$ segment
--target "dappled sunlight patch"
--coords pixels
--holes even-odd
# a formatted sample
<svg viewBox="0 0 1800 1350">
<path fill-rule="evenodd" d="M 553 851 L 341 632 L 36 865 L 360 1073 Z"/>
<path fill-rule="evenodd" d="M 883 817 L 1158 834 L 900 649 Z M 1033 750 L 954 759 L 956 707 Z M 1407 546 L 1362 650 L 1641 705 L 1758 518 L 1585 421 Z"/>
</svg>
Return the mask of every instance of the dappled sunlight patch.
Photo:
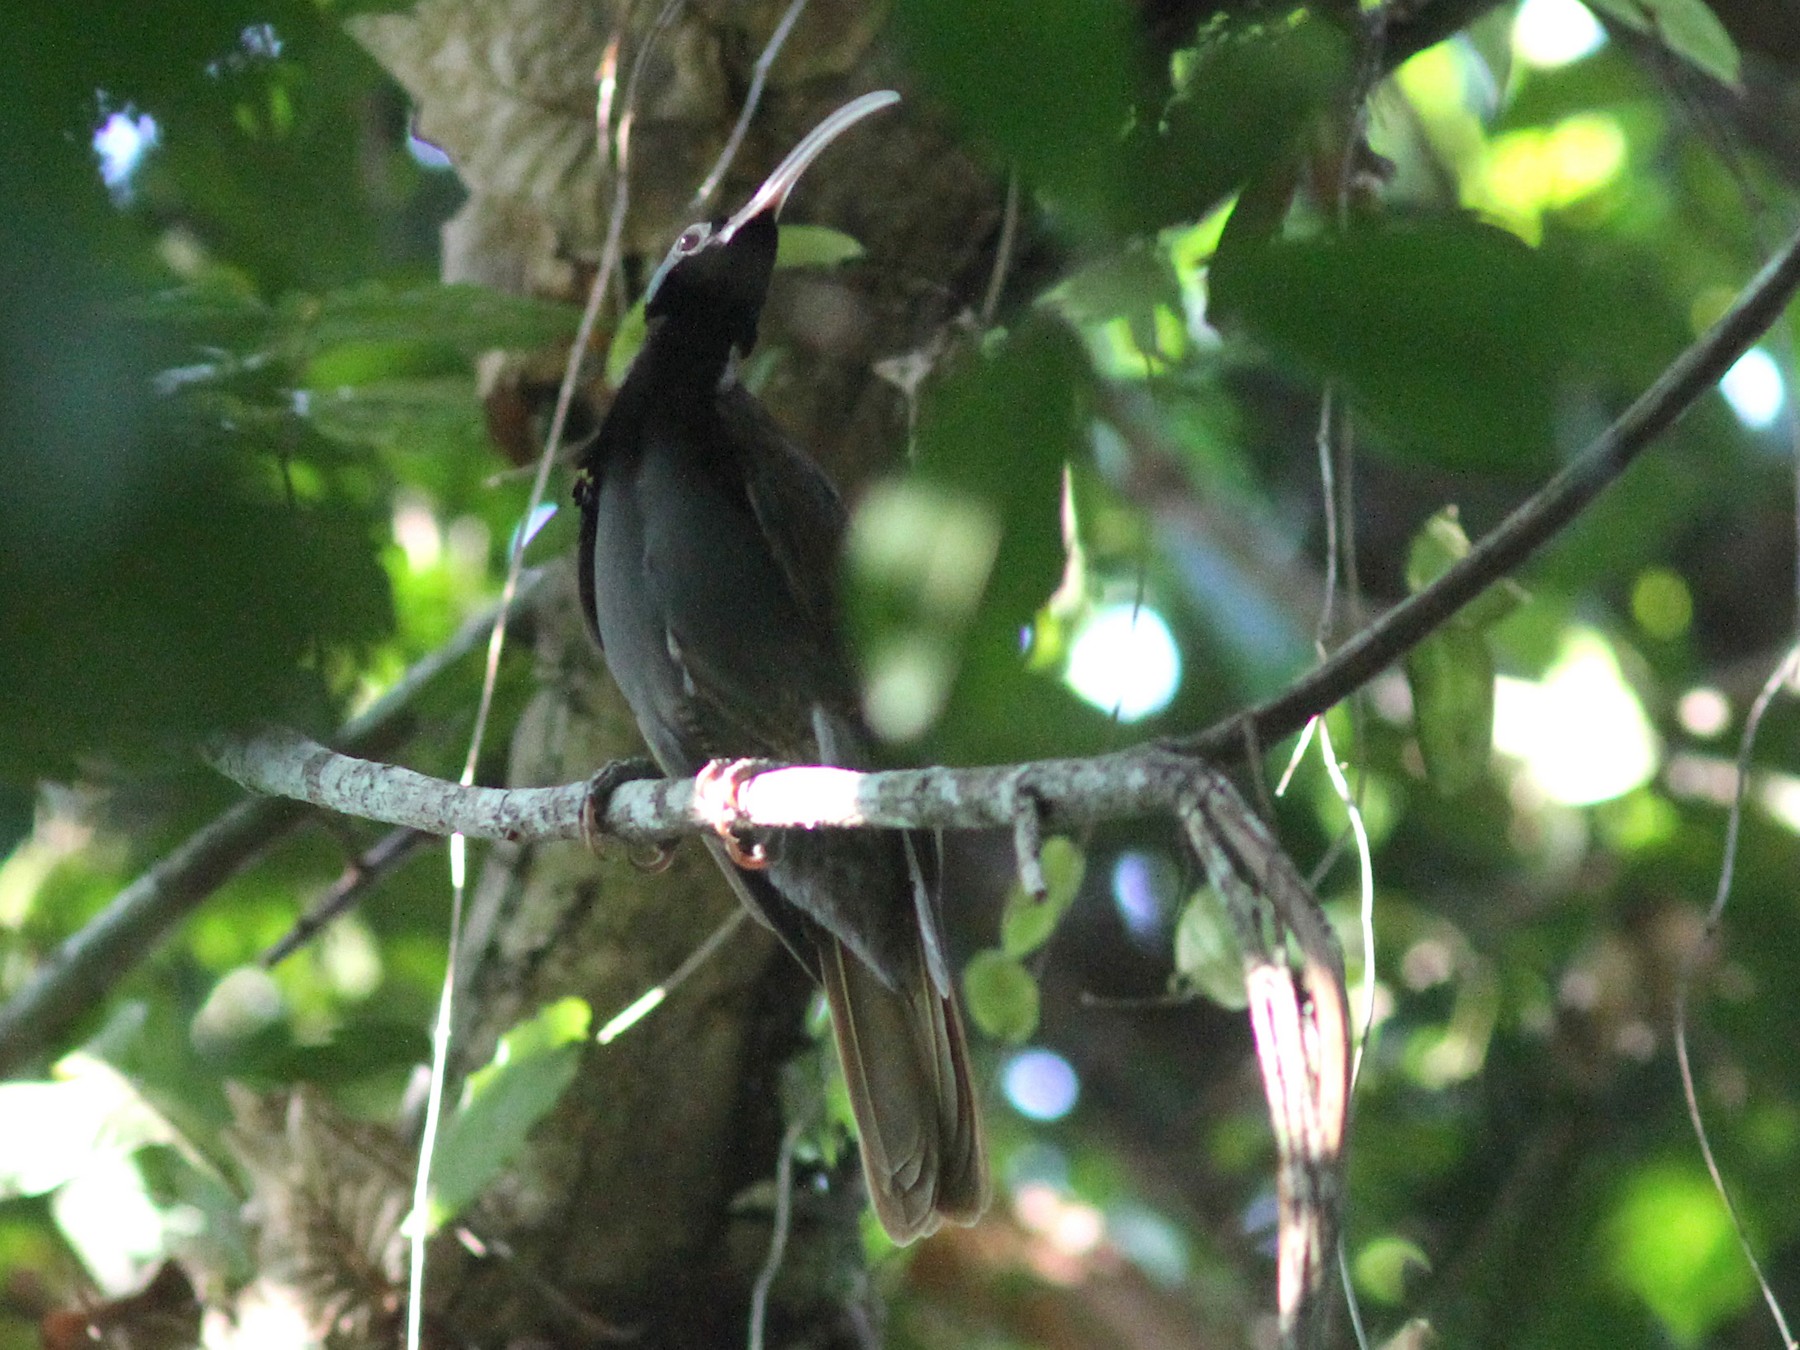
<svg viewBox="0 0 1800 1350">
<path fill-rule="evenodd" d="M 1641 1169 L 1626 1183 L 1614 1203 L 1608 1227 L 1609 1261 L 1614 1277 L 1653 1311 L 1679 1344 L 1694 1344 L 1711 1328 L 1748 1304 L 1756 1291 L 1751 1271 L 1744 1261 L 1726 1211 L 1711 1182 L 1696 1162 L 1659 1162 Z"/>
<path fill-rule="evenodd" d="M 1780 366 L 1768 352 L 1759 346 L 1749 350 L 1730 367 L 1720 381 L 1720 392 L 1740 422 L 1753 430 L 1767 429 L 1776 421 L 1786 403 L 1786 386 Z"/>
<path fill-rule="evenodd" d="M 1513 52 L 1526 64 L 1539 69 L 1554 69 L 1573 63 L 1598 50 L 1606 41 L 1606 33 L 1592 12 L 1579 0 L 1524 0 L 1516 12 L 1512 30 Z"/>
<path fill-rule="evenodd" d="M 1488 213 L 1528 242 L 1536 243 L 1541 237 L 1545 213 L 1565 209 L 1601 191 L 1620 177 L 1628 158 L 1628 143 L 1618 120 L 1607 113 L 1580 113 L 1547 128 L 1535 127 L 1508 132 L 1494 139 L 1466 188 L 1469 204 Z"/>
<path fill-rule="evenodd" d="M 1593 630 L 1576 629 L 1566 639 L 1558 659 L 1540 683 L 1501 675 L 1496 682 L 1494 749 L 1520 761 L 1523 773 L 1546 800 L 1566 806 L 1586 806 L 1618 797 L 1650 780 L 1661 754 L 1657 738 L 1634 691 L 1625 683 L 1617 659 L 1605 639 Z"/>
</svg>

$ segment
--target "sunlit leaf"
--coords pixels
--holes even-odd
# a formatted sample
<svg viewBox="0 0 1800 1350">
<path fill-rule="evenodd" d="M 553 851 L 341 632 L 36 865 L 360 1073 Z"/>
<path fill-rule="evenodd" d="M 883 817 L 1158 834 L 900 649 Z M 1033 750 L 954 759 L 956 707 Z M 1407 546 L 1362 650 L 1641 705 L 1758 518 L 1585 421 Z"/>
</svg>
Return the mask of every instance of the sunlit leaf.
<svg viewBox="0 0 1800 1350">
<path fill-rule="evenodd" d="M 1223 902 L 1213 887 L 1202 887 L 1185 904 L 1177 922 L 1174 941 L 1175 970 L 1183 982 L 1220 1006 L 1238 1012 L 1248 1007 L 1242 950 Z"/>
<path fill-rule="evenodd" d="M 1396 1235 L 1388 1234 L 1376 1238 L 1364 1244 L 1355 1256 L 1353 1268 L 1357 1287 L 1372 1298 L 1391 1306 L 1402 1305 L 1406 1295 L 1408 1278 L 1415 1273 L 1428 1273 L 1431 1269 L 1430 1258 L 1417 1243 Z"/>
<path fill-rule="evenodd" d="M 42 1194 L 107 1161 L 119 1161 L 147 1144 L 171 1141 L 175 1135 L 167 1123 L 122 1075 L 102 1062 L 80 1054 L 69 1058 L 61 1067 L 62 1076 L 53 1081 L 0 1083 L 0 1200 Z"/>
<path fill-rule="evenodd" d="M 988 1036 L 1009 1044 L 1021 1044 L 1030 1038 L 1038 1025 L 1040 997 L 1036 980 L 1017 959 L 997 949 L 988 949 L 975 953 L 963 972 L 964 992 L 970 1016 L 976 1026 Z"/>
<path fill-rule="evenodd" d="M 1594 7 L 1621 24 L 1636 31 L 1650 34 L 1675 54 L 1726 85 L 1738 86 L 1742 64 L 1735 42 L 1705 0 L 1594 0 Z"/>
<path fill-rule="evenodd" d="M 523 1147 L 532 1128 L 554 1107 L 578 1070 L 591 1014 L 585 1001 L 571 997 L 549 1005 L 502 1037 L 491 1062 L 468 1076 L 460 1104 L 444 1125 L 432 1171 L 432 1221 L 434 1228 L 456 1215 L 502 1172 Z"/>
<path fill-rule="evenodd" d="M 1448 796 L 1460 793 L 1479 780 L 1487 768 L 1493 741 L 1495 671 L 1486 636 L 1471 625 L 1453 621 L 1426 638 L 1408 655 L 1405 668 L 1413 699 L 1415 728 L 1427 773 L 1433 784 Z"/>
<path fill-rule="evenodd" d="M 1057 836 L 1045 841 L 1041 856 L 1048 891 L 1040 901 L 1016 885 L 1009 897 L 1002 919 L 1002 951 L 1014 958 L 1022 958 L 1039 948 L 1051 935 L 1077 894 L 1085 871 L 1085 856 L 1077 845 L 1065 837 Z"/>
<path fill-rule="evenodd" d="M 1754 1300 L 1755 1284 L 1720 1196 L 1698 1163 L 1659 1163 L 1643 1167 L 1629 1178 L 1615 1201 L 1607 1228 L 1609 1261 L 1614 1277 L 1648 1306 L 1679 1341 L 1690 1345 Z"/>
<path fill-rule="evenodd" d="M 826 226 L 813 224 L 783 224 L 779 232 L 776 268 L 807 267 L 825 267 L 860 258 L 864 252 L 862 244 L 852 236 Z"/>
<path fill-rule="evenodd" d="M 1408 553 L 1406 579 L 1409 590 L 1416 592 L 1424 589 L 1469 554 L 1471 546 L 1461 524 L 1457 508 L 1449 506 L 1433 514 L 1414 537 Z M 1529 598 L 1529 593 L 1512 578 L 1504 578 L 1489 587 L 1459 611 L 1455 620 L 1484 630 L 1508 617 Z"/>
<path fill-rule="evenodd" d="M 607 382 L 615 388 L 623 384 L 632 363 L 643 345 L 647 332 L 644 301 L 641 297 L 622 317 L 608 347 L 605 370 Z"/>
<path fill-rule="evenodd" d="M 1457 510 L 1452 506 L 1433 514 L 1414 537 L 1408 554 L 1406 577 L 1408 588 L 1416 593 L 1436 580 L 1453 565 L 1466 557 L 1471 545 L 1463 530 Z"/>
</svg>

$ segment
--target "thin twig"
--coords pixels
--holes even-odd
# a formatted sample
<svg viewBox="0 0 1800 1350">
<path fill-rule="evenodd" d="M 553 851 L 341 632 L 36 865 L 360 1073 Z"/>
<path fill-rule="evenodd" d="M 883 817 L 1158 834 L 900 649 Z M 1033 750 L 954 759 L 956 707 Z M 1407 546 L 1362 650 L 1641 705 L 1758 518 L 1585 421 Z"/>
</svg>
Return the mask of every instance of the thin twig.
<svg viewBox="0 0 1800 1350">
<path fill-rule="evenodd" d="M 614 201 L 601 258 L 569 354 L 522 522 L 530 522 L 542 501 L 563 435 L 578 379 L 619 254 L 628 197 L 628 144 L 640 78 L 658 37 L 678 11 L 683 0 L 666 0 L 635 58 L 627 84 L 616 142 Z M 466 875 L 466 835 L 453 831 L 449 851 L 452 899 L 447 938 L 446 967 L 433 1028 L 430 1076 L 413 1198 L 415 1219 L 425 1213 L 448 1065 L 456 976 L 459 965 Z M 528 534 L 522 524 L 511 550 L 499 613 L 490 636 L 484 679 L 460 782 L 467 789 L 473 782 L 497 684 L 498 670 L 507 635 L 506 612 L 521 575 Z M 409 1238 L 409 1278 L 405 1340 L 406 1350 L 418 1350 L 422 1338 L 423 1286 L 426 1256 L 426 1224 L 415 1220 Z M 597 72 L 597 118 L 610 103 L 611 45 Z M 605 152 L 604 122 L 600 150 Z"/>
<path fill-rule="evenodd" d="M 1356 844 L 1359 869 L 1359 903 L 1360 931 L 1363 947 L 1363 1016 L 1354 1044 L 1354 1055 L 1350 1072 L 1350 1087 L 1354 1090 L 1374 1022 L 1376 1002 L 1376 965 L 1374 919 L 1374 886 L 1371 848 L 1365 822 L 1337 758 L 1326 721 L 1322 717 L 1316 721 L 1319 733 L 1321 758 L 1334 790 L 1346 811 Z"/>
<path fill-rule="evenodd" d="M 260 958 L 260 965 L 272 969 L 304 946 L 333 922 L 358 904 L 368 893 L 425 846 L 437 842 L 433 836 L 407 829 L 395 829 L 349 863 L 341 877 L 323 897 L 296 922 L 291 929 Z"/>
<path fill-rule="evenodd" d="M 1015 244 L 1019 212 L 1019 179 L 1016 168 L 1009 172 L 1007 193 L 1003 212 L 1001 232 L 980 312 L 980 326 L 984 329 L 991 327 L 997 313 Z"/>
<path fill-rule="evenodd" d="M 1737 757 L 1735 790 L 1727 822 L 1719 880 L 1700 940 L 1684 954 L 1676 987 L 1674 1017 L 1675 1050 L 1689 1119 L 1713 1184 L 1725 1206 L 1741 1248 L 1749 1264 L 1785 1346 L 1792 1350 L 1797 1345 L 1716 1159 L 1700 1107 L 1690 1055 L 1688 1031 L 1688 1005 L 1700 957 L 1715 945 L 1733 881 L 1753 748 L 1761 722 L 1775 696 L 1800 668 L 1800 647 L 1785 655 L 1762 687 L 1746 719 Z"/>
<path fill-rule="evenodd" d="M 1340 507 L 1335 478 L 1334 436 L 1335 412 L 1334 388 L 1328 383 L 1321 396 L 1316 448 L 1319 466 L 1325 537 L 1325 594 L 1315 630 L 1315 647 L 1321 660 L 1327 655 L 1335 627 L 1341 548 L 1339 538 Z"/>
<path fill-rule="evenodd" d="M 750 1350 L 762 1350 L 765 1338 L 768 1299 L 775 1279 L 785 1258 L 785 1251 L 791 1228 L 793 1159 L 800 1140 L 809 1124 L 809 1114 L 803 1112 L 789 1126 L 784 1136 L 778 1157 L 774 1222 L 768 1252 L 752 1291 L 748 1344 Z"/>
<path fill-rule="evenodd" d="M 752 71 L 752 77 L 736 122 L 714 166 L 695 192 L 691 204 L 695 210 L 703 209 L 717 191 L 740 150 L 752 118 L 760 103 L 769 71 L 805 7 L 807 0 L 792 0 L 765 45 Z"/>
<path fill-rule="evenodd" d="M 737 931 L 748 917 L 748 910 L 741 906 L 734 906 L 731 913 L 677 968 L 670 976 L 646 992 L 605 1023 L 595 1037 L 596 1044 L 607 1045 L 646 1018 L 703 965 L 714 956 Z"/>
</svg>

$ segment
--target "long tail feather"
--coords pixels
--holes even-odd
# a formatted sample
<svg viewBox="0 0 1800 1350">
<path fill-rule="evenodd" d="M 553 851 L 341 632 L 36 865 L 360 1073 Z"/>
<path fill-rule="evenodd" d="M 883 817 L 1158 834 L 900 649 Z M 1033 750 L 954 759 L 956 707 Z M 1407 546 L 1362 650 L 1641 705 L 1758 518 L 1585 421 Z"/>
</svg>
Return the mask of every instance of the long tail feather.
<svg viewBox="0 0 1800 1350">
<path fill-rule="evenodd" d="M 877 1216 L 894 1242 L 905 1244 L 935 1231 L 943 1221 L 966 1225 L 976 1222 L 989 1205 L 990 1185 L 966 1042 L 953 991 L 941 996 L 928 976 L 922 951 L 901 994 L 889 988 L 836 939 L 819 934 L 819 965 L 838 1049 L 860 1135 L 865 1176 Z"/>
</svg>

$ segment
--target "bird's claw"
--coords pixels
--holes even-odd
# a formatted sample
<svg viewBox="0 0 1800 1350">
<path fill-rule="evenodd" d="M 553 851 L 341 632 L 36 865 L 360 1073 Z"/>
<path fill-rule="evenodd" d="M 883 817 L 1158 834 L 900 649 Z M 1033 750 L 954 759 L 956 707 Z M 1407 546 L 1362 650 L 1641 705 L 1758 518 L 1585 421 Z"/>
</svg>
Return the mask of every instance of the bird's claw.
<svg viewBox="0 0 1800 1350">
<path fill-rule="evenodd" d="M 732 822 L 743 813 L 737 796 L 746 782 L 765 766 L 765 762 L 753 759 L 723 760 L 708 761 L 695 775 L 694 790 L 696 804 L 710 821 L 721 840 L 725 854 L 734 865 L 749 871 L 765 870 L 769 864 L 767 850 L 761 842 L 747 838 L 739 833 Z"/>
<path fill-rule="evenodd" d="M 648 758 L 635 757 L 609 761 L 590 780 L 580 814 L 580 830 L 583 843 L 595 856 L 604 856 L 606 839 L 612 837 L 602 823 L 608 811 L 613 794 L 625 783 L 663 777 L 662 771 Z M 626 857 L 633 866 L 643 871 L 660 872 L 670 865 L 673 855 L 672 848 L 651 844 L 646 846 L 627 846 Z"/>
</svg>

